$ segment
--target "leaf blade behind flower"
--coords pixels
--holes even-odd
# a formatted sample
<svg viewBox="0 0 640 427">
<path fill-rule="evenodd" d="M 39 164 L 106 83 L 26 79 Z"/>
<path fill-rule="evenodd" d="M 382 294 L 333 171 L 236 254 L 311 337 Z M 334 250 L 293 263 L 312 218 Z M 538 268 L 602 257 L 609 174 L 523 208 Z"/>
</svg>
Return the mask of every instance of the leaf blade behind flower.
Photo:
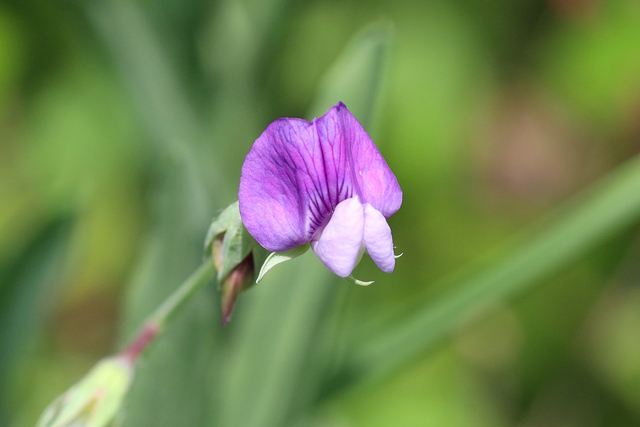
<svg viewBox="0 0 640 427">
<path fill-rule="evenodd" d="M 378 22 L 367 26 L 356 34 L 320 82 L 317 97 L 312 104 L 308 117 L 320 117 L 331 107 L 340 101 L 346 104 L 350 111 L 370 134 L 374 131 L 384 88 L 384 81 L 387 65 L 387 54 L 392 41 L 392 28 L 389 24 Z"/>
<path fill-rule="evenodd" d="M 459 277 L 446 278 L 447 286 L 440 287 L 454 290 L 433 301 L 426 301 L 418 308 L 374 338 L 356 343 L 351 347 L 348 365 L 368 378 L 379 378 L 418 356 L 452 332 L 463 317 L 477 307 L 488 306 L 497 301 L 519 295 L 536 283 L 574 261 L 617 233 L 637 223 L 640 216 L 640 155 L 612 172 L 578 197 L 523 233 L 515 243 L 506 247 L 501 258 L 496 262 L 478 269 L 472 274 Z"/>
</svg>

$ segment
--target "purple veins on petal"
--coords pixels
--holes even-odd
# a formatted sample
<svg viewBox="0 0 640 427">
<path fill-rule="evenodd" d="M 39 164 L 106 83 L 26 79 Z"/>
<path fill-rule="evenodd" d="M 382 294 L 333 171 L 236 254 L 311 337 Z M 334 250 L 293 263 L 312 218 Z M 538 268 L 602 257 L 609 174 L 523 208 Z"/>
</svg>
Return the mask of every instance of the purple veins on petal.
<svg viewBox="0 0 640 427">
<path fill-rule="evenodd" d="M 267 250 L 281 252 L 312 241 L 326 259 L 334 256 L 325 249 L 331 247 L 327 235 L 325 244 L 321 236 L 346 221 L 347 217 L 334 219 L 342 202 L 355 199 L 360 210 L 363 221 L 368 214 L 364 206 L 368 205 L 380 215 L 369 214 L 382 229 L 379 219 L 388 218 L 398 210 L 402 202 L 402 192 L 393 173 L 366 132 L 343 103 L 339 103 L 321 117 L 310 122 L 295 118 L 282 118 L 271 123 L 254 144 L 243 164 L 239 193 L 240 211 L 244 225 L 252 236 Z M 378 254 L 374 260 L 383 271 L 394 270 L 388 258 L 386 243 L 378 248 L 370 237 L 368 245 Z M 360 242 L 367 244 L 366 231 L 361 229 Z M 370 234 L 390 239 L 390 233 L 380 232 Z M 348 268 L 336 267 L 343 273 Z M 356 204 L 351 202 L 349 212 Z"/>
</svg>

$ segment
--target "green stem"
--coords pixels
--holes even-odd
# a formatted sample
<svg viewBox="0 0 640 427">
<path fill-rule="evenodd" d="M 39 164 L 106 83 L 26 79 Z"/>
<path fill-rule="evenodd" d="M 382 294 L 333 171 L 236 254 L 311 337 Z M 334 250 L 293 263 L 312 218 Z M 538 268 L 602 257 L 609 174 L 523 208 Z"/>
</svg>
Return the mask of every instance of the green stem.
<svg viewBox="0 0 640 427">
<path fill-rule="evenodd" d="M 157 335 L 160 334 L 169 322 L 192 297 L 213 278 L 215 272 L 214 265 L 208 258 L 195 272 L 172 293 L 146 320 L 143 327 L 129 346 L 122 352 L 122 356 L 133 362 L 142 354 Z"/>
<path fill-rule="evenodd" d="M 155 322 L 161 329 L 176 314 L 185 303 L 189 301 L 191 297 L 212 279 L 214 274 L 214 264 L 208 259 L 172 294 L 151 316 L 149 320 Z"/>
</svg>

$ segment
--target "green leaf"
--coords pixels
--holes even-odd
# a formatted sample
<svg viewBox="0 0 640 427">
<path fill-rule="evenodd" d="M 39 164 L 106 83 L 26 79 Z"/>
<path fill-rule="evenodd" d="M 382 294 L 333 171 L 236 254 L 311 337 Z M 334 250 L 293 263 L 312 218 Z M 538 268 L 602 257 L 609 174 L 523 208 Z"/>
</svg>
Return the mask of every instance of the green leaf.
<svg viewBox="0 0 640 427">
<path fill-rule="evenodd" d="M 59 283 L 66 266 L 65 261 L 72 231 L 72 221 L 70 217 L 57 218 L 44 226 L 40 233 L 14 261 L 9 272 L 3 272 L 0 283 L 0 340 L 0 392 L 4 397 L 11 394 L 10 385 L 15 378 L 16 366 L 19 362 L 28 358 L 35 342 L 58 299 L 59 293 L 65 288 Z M 4 417 L 11 414 L 11 408 L 4 407 L 11 402 L 7 399 L 0 399 L 0 424 L 5 421 Z"/>
<path fill-rule="evenodd" d="M 339 287 L 335 285 L 336 278 L 314 257 L 305 258 L 287 265 L 291 267 L 278 269 L 265 277 L 261 284 L 245 294 L 237 308 L 233 321 L 226 327 L 232 331 L 234 345 L 229 347 L 224 371 L 218 380 L 217 387 L 224 392 L 221 408 L 221 424 L 227 427 L 240 426 L 283 426 L 291 414 L 303 409 L 318 392 L 319 377 L 325 377 L 317 364 L 317 359 L 310 356 L 322 337 L 326 317 Z"/>
<path fill-rule="evenodd" d="M 640 216 L 640 155 L 614 171 L 576 199 L 571 201 L 557 212 L 532 227 L 514 244 L 506 248 L 500 260 L 461 279 L 455 277 L 436 287 L 454 290 L 433 301 L 425 301 L 421 307 L 382 333 L 377 331 L 375 337 L 363 342 L 355 343 L 350 351 L 349 367 L 371 376 L 380 376 L 424 353 L 425 349 L 452 332 L 462 317 L 477 307 L 487 306 L 494 302 L 520 294 L 531 286 L 578 259 L 621 231 L 637 223 Z"/>
<path fill-rule="evenodd" d="M 212 289 L 202 289 L 196 298 L 192 298 L 145 353 L 136 370 L 136 378 L 125 400 L 123 427 L 134 426 L 208 425 L 209 408 L 207 403 L 210 397 L 202 393 L 208 382 L 207 375 L 219 333 L 217 300 Z M 147 316 L 154 312 L 199 265 L 202 258 L 202 235 L 208 224 L 210 211 L 193 208 L 206 203 L 198 198 L 204 195 L 190 191 L 189 175 L 185 173 L 189 164 L 169 163 L 157 171 L 156 191 L 157 197 L 152 205 L 153 227 L 132 282 L 128 287 L 123 312 L 123 342 L 127 343 L 138 330 Z"/>
<path fill-rule="evenodd" d="M 319 87 L 319 94 L 310 108 L 310 117 L 320 117 L 331 107 L 341 101 L 345 103 L 350 111 L 367 130 L 372 134 L 377 114 L 377 109 L 383 87 L 386 65 L 392 30 L 390 25 L 382 23 L 374 23 L 358 32 L 323 78 Z"/>
<path fill-rule="evenodd" d="M 154 199 L 151 208 L 151 227 L 141 259 L 134 271 L 134 277 L 126 295 L 121 340 L 126 343 L 144 321 L 200 264 L 203 232 L 207 228 L 215 202 L 227 198 L 233 192 L 215 161 L 220 157 L 208 152 L 217 146 L 204 136 L 204 128 L 185 94 L 183 87 L 139 6 L 130 2 L 85 2 L 86 9 L 98 33 L 103 39 L 131 92 L 153 142 L 158 143 L 152 152 L 159 152 L 153 163 L 155 175 L 152 183 Z M 208 395 L 202 392 L 208 387 L 208 375 L 219 328 L 216 321 L 218 306 L 214 301 L 214 292 L 205 290 L 192 300 L 146 353 L 136 372 L 136 378 L 126 399 L 122 426 L 208 425 L 211 413 Z"/>
<path fill-rule="evenodd" d="M 300 256 L 307 252 L 310 248 L 310 244 L 305 244 L 283 252 L 273 252 L 269 254 L 269 255 L 263 264 L 256 280 L 256 283 L 260 282 L 266 273 L 270 270 L 275 266 L 281 263 L 291 260 Z"/>
<path fill-rule="evenodd" d="M 217 144 L 212 144 L 189 99 L 185 96 L 186 92 L 165 52 L 158 42 L 141 8 L 134 2 L 83 2 L 90 20 L 112 54 L 114 60 L 137 105 L 138 110 L 154 143 L 173 158 L 189 166 L 185 171 L 192 185 L 199 191 L 206 189 L 212 198 L 228 200 L 233 191 L 229 192 L 233 187 L 222 173 L 219 162 L 220 154 L 210 152 L 217 148 Z"/>
</svg>

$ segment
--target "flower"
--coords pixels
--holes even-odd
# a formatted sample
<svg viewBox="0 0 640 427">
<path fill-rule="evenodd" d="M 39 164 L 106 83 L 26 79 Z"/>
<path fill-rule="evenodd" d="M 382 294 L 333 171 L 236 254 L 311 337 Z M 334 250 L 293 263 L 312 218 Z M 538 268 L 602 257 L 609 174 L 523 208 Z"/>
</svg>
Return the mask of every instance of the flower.
<svg viewBox="0 0 640 427">
<path fill-rule="evenodd" d="M 328 269 L 341 277 L 349 277 L 365 250 L 382 271 L 389 273 L 396 267 L 391 231 L 386 220 L 400 208 L 402 201 L 402 192 L 395 176 L 371 139 L 364 129 L 343 103 L 339 103 L 322 116 L 310 122 L 296 118 L 282 118 L 271 123 L 253 145 L 243 164 L 239 190 L 239 207 L 242 220 L 247 230 L 261 246 L 270 251 L 281 252 L 309 243 L 312 249 Z"/>
</svg>

